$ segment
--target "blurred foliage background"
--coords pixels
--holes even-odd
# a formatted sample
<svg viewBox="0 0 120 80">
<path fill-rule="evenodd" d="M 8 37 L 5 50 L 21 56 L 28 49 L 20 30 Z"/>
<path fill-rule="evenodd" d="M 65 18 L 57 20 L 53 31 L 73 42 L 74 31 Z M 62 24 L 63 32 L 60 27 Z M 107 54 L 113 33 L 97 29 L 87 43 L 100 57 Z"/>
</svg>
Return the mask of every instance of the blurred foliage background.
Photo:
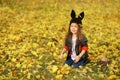
<svg viewBox="0 0 120 80">
<path fill-rule="evenodd" d="M 120 0 L 63 0 L 10 0 L 0 0 L 0 80 L 120 80 L 120 70 L 120 34 Z M 83 32 L 88 39 L 89 49 L 89 57 L 91 61 L 85 66 L 75 69 L 63 64 L 65 60 L 66 54 L 64 55 L 64 59 L 62 60 L 59 59 L 59 55 L 63 47 L 64 39 L 67 32 L 70 19 L 70 13 L 73 8 L 76 11 L 77 15 L 84 10 L 85 16 L 83 20 Z M 100 61 L 107 61 L 110 63 L 102 64 L 96 64 Z"/>
</svg>

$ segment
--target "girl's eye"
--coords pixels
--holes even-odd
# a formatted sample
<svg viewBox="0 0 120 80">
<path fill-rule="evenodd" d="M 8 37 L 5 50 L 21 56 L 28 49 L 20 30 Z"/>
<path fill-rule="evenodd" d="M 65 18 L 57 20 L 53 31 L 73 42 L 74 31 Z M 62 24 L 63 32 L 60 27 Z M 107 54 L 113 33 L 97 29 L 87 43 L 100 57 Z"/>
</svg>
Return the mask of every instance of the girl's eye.
<svg viewBox="0 0 120 80">
<path fill-rule="evenodd" d="M 70 26 L 73 27 L 75 26 Z"/>
<path fill-rule="evenodd" d="M 76 27 L 73 25 L 71 25 L 71 27 Z"/>
<path fill-rule="evenodd" d="M 75 27 L 76 28 L 78 26 L 72 26 L 70 27 Z"/>
</svg>

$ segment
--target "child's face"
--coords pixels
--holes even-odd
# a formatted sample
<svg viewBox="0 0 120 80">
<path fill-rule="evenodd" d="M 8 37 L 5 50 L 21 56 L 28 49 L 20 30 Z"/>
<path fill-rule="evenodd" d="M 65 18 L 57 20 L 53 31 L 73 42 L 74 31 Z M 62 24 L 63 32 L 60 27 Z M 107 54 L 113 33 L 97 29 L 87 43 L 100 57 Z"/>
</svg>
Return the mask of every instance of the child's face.
<svg viewBox="0 0 120 80">
<path fill-rule="evenodd" d="M 78 28 L 78 27 L 77 23 L 71 23 L 70 27 L 70 31 L 74 34 L 77 34 Z"/>
</svg>

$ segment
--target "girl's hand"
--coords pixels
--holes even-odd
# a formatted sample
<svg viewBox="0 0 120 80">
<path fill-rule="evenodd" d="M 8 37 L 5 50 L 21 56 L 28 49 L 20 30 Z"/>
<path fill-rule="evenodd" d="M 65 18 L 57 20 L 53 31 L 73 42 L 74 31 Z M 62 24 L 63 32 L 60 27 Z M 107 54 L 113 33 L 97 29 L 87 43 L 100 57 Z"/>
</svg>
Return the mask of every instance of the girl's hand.
<svg viewBox="0 0 120 80">
<path fill-rule="evenodd" d="M 63 54 L 60 54 L 59 58 L 62 59 L 63 58 Z"/>
<path fill-rule="evenodd" d="M 61 60 L 63 58 L 63 54 L 67 51 L 66 50 L 64 47 L 59 57 Z"/>
<path fill-rule="evenodd" d="M 76 56 L 74 62 L 77 63 L 81 58 L 82 57 Z"/>
</svg>

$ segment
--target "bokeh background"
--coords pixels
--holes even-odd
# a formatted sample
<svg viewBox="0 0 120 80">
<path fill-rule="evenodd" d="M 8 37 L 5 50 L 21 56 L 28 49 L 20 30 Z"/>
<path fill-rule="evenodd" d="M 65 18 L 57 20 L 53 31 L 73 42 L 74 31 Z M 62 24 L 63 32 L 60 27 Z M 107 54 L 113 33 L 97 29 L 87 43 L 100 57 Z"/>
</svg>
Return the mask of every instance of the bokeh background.
<svg viewBox="0 0 120 80">
<path fill-rule="evenodd" d="M 64 0 L 0 0 L 0 80 L 119 80 L 120 78 L 120 0 Z M 83 32 L 86 36 L 88 38 L 89 52 L 90 63 L 85 66 L 75 69 L 66 65 L 63 65 L 67 52 L 64 56 L 64 59 L 59 59 L 59 55 L 63 47 L 64 39 L 68 29 L 70 18 L 71 20 L 70 14 L 72 9 L 75 9 L 77 16 L 80 12 L 84 11 L 85 15 L 83 22 Z M 99 61 L 105 61 L 108 63 L 102 63 L 98 64 Z"/>
</svg>

